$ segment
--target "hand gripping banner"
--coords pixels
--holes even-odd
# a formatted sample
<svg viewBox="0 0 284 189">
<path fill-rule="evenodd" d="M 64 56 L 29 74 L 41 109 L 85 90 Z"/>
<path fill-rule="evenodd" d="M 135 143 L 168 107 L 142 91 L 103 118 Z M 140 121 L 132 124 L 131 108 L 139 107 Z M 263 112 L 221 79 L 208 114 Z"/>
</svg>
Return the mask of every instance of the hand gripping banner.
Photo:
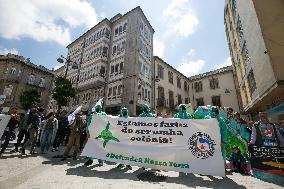
<svg viewBox="0 0 284 189">
<path fill-rule="evenodd" d="M 83 151 L 82 155 L 102 159 L 107 161 L 156 169 L 190 173 L 220 176 L 225 176 L 224 161 L 221 154 L 220 141 L 220 130 L 216 119 L 198 120 L 193 120 L 158 118 L 122 118 L 111 116 L 106 116 L 94 115 L 89 129 L 90 133 L 90 137 Z"/>
</svg>

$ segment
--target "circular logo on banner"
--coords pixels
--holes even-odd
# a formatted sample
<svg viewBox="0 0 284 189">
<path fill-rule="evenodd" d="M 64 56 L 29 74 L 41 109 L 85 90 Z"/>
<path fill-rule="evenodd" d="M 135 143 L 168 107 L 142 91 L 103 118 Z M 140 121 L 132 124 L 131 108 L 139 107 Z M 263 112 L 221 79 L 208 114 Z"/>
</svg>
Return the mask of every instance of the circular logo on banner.
<svg viewBox="0 0 284 189">
<path fill-rule="evenodd" d="M 197 132 L 190 137 L 188 142 L 189 148 L 194 156 L 198 158 L 205 159 L 210 158 L 208 157 L 213 156 L 215 149 L 216 144 L 214 140 L 212 140 L 210 136 L 208 134 L 200 132 Z"/>
</svg>

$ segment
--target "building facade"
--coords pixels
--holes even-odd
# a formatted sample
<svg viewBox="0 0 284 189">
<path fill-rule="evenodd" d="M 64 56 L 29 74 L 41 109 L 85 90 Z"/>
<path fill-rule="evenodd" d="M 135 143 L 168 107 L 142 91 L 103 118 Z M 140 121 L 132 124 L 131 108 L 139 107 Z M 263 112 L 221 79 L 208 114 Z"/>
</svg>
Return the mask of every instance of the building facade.
<svg viewBox="0 0 284 189">
<path fill-rule="evenodd" d="M 155 89 L 154 97 L 155 95 L 154 107 L 156 107 L 157 111 L 163 115 L 165 114 L 170 115 L 174 114 L 178 105 L 183 103 L 184 104 L 188 104 L 191 102 L 190 95 L 192 92 L 190 83 L 188 78 L 174 68 L 170 65 L 160 58 L 154 55 L 155 71 L 155 79 L 153 85 Z"/>
<path fill-rule="evenodd" d="M 138 7 L 123 15 L 118 14 L 112 18 L 103 20 L 67 46 L 68 50 L 68 56 L 72 62 L 79 65 L 78 69 L 73 69 L 72 65 L 68 66 L 67 78 L 71 81 L 77 92 L 76 96 L 72 101 L 69 108 L 74 110 L 77 106 L 82 105 L 84 111 L 90 110 L 99 99 L 104 97 L 104 107 L 106 112 L 112 114 L 118 114 L 122 106 L 127 107 L 131 115 L 138 115 L 143 104 L 152 105 L 152 75 L 151 70 L 153 70 L 153 37 L 154 31 L 140 7 Z"/>
<path fill-rule="evenodd" d="M 34 64 L 28 59 L 27 59 L 22 56 L 10 54 L 5 55 L 0 55 L 0 94 L 6 96 L 4 103 L 0 106 L 6 107 L 7 110 L 9 107 L 14 106 L 18 107 L 21 111 L 21 107 L 19 97 L 22 91 L 30 88 L 34 88 L 38 90 L 41 94 L 41 100 L 40 104 L 43 108 L 47 108 L 51 87 L 52 81 L 54 76 L 53 72 L 42 66 L 38 66 Z"/>
<path fill-rule="evenodd" d="M 284 35 L 282 34 L 284 30 L 284 4 L 282 0 L 267 1 L 263 0 L 249 0 L 245 1 L 225 0 L 224 23 L 235 76 L 235 80 L 241 104 L 241 110 L 250 115 L 252 119 L 257 119 L 257 113 L 265 110 L 273 121 L 284 119 L 284 55 Z"/>
<path fill-rule="evenodd" d="M 190 96 L 192 103 L 192 107 L 196 108 L 203 105 L 210 105 L 222 107 L 231 107 L 235 111 L 239 112 L 239 106 L 237 94 L 234 79 L 232 65 L 227 67 L 221 68 L 216 70 L 193 76 L 189 78 L 191 91 Z"/>
</svg>

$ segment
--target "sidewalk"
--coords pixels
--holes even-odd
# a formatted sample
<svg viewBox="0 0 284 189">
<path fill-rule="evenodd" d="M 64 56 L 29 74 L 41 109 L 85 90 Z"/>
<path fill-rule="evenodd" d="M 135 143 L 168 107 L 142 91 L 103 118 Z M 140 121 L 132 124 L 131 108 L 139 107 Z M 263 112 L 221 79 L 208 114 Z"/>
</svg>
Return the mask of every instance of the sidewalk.
<svg viewBox="0 0 284 189">
<path fill-rule="evenodd" d="M 134 166 L 132 170 L 125 170 L 117 169 L 115 164 L 108 163 L 101 167 L 94 165 L 98 162 L 95 161 L 93 165 L 89 167 L 84 167 L 85 158 L 81 157 L 75 162 L 71 158 L 64 162 L 58 161 L 61 159 L 51 158 L 55 155 L 62 154 L 62 148 L 60 152 L 51 152 L 43 156 L 39 154 L 22 156 L 18 153 L 14 154 L 4 154 L 4 157 L 0 161 L 0 189 L 10 189 L 14 188 L 23 189 L 29 188 L 30 189 L 44 188 L 49 189 L 57 188 L 64 189 L 76 188 L 83 189 L 92 188 L 107 189 L 105 188 L 126 189 L 134 188 L 137 189 L 141 188 L 154 189 L 174 189 L 197 188 L 214 188 L 218 189 L 249 188 L 254 188 L 258 189 L 265 188 L 271 188 L 276 189 L 281 187 L 277 185 L 262 181 L 252 177 L 245 176 L 235 173 L 229 175 L 225 178 L 209 176 L 203 176 L 191 174 L 187 175 L 174 172 L 162 172 L 160 173 L 167 176 L 165 181 L 161 182 L 152 182 L 142 181 L 138 179 L 145 171 Z"/>
</svg>

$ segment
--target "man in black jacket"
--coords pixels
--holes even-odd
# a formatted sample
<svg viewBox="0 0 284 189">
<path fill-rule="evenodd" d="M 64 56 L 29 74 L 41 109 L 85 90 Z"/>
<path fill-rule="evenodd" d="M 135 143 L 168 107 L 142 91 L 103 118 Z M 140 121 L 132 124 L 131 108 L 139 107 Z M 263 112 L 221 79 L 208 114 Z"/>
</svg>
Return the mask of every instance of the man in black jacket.
<svg viewBox="0 0 284 189">
<path fill-rule="evenodd" d="M 54 140 L 52 152 L 57 151 L 58 151 L 58 149 L 60 145 L 64 140 L 65 136 L 68 133 L 66 133 L 68 129 L 68 124 L 69 124 L 67 115 L 67 111 L 63 110 L 65 111 L 62 111 L 60 117 L 58 119 L 58 128 L 55 139 Z"/>
<path fill-rule="evenodd" d="M 27 123 L 29 131 L 30 138 L 23 146 L 21 151 L 23 155 L 24 153 L 25 155 L 25 149 L 30 143 L 31 145 L 31 149 L 30 153 L 34 155 L 36 143 L 38 135 L 38 132 L 40 124 L 40 117 L 37 112 L 37 109 L 33 108 L 30 113 L 31 114 L 28 119 Z"/>
</svg>

